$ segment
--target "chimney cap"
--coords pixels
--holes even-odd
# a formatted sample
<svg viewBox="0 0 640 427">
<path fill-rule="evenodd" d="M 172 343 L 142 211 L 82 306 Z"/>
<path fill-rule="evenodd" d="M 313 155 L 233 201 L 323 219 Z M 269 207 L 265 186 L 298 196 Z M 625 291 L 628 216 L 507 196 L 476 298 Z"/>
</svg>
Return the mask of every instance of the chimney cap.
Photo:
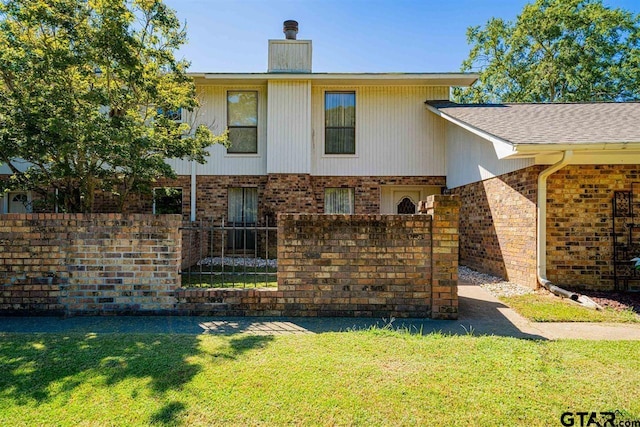
<svg viewBox="0 0 640 427">
<path fill-rule="evenodd" d="M 290 40 L 296 40 L 297 35 L 298 31 L 298 22 L 294 20 L 286 20 L 283 24 L 283 31 L 285 35 L 285 39 Z"/>
</svg>

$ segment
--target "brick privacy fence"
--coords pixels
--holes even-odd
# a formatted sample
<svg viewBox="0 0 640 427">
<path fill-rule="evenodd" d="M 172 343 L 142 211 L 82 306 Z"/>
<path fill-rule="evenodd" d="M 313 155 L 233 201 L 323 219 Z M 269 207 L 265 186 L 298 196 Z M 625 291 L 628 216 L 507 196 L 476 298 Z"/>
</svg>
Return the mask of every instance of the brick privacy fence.
<svg viewBox="0 0 640 427">
<path fill-rule="evenodd" d="M 181 253 L 179 229 L 180 215 L 153 216 L 149 215 L 83 214 L 0 214 L 0 310 L 4 313 L 50 313 L 83 314 L 169 311 L 174 309 L 174 288 L 180 284 L 179 266 Z"/>
<path fill-rule="evenodd" d="M 436 195 L 428 198 L 424 211 L 427 215 L 393 216 L 373 215 L 327 215 L 283 214 L 278 219 L 278 289 L 181 289 L 179 271 L 182 260 L 181 216 L 177 215 L 47 214 L 0 214 L 0 313 L 59 313 L 70 314 L 141 313 L 161 313 L 215 315 L 258 315 L 407 317 L 412 316 L 455 319 L 458 311 L 457 288 L 458 228 L 459 201 L 457 197 Z"/>
<path fill-rule="evenodd" d="M 456 319 L 458 313 L 457 280 L 459 201 L 457 197 L 436 195 L 428 198 L 424 210 L 428 215 L 333 215 L 281 214 L 278 218 L 278 289 L 245 290 L 227 289 L 181 289 L 176 292 L 179 309 L 185 313 L 230 315 L 307 316 L 431 317 L 441 319 Z"/>
</svg>

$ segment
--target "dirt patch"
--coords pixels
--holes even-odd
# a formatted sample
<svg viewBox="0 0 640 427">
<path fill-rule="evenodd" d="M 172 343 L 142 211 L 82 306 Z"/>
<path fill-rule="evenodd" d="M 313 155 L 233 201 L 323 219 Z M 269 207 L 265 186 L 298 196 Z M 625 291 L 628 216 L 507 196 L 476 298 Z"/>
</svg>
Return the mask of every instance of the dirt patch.
<svg viewBox="0 0 640 427">
<path fill-rule="evenodd" d="M 608 307 L 620 311 L 631 309 L 636 313 L 640 315 L 640 292 L 619 292 L 611 291 L 613 292 L 593 291 L 579 291 L 579 293 L 587 296 L 603 307 Z"/>
</svg>

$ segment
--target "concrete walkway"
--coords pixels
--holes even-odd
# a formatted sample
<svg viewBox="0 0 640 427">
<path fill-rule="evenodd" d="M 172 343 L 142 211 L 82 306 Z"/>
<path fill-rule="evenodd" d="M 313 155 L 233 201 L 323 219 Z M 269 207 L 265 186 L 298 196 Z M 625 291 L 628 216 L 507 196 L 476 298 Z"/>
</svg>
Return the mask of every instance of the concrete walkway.
<svg viewBox="0 0 640 427">
<path fill-rule="evenodd" d="M 53 317 L 0 317 L 0 332 L 38 333 L 157 333 L 196 334 L 224 334 L 247 333 L 261 335 L 271 335 L 334 332 L 368 328 L 372 326 L 384 327 L 389 324 L 389 319 L 337 318 L 223 318 L 170 316 L 164 317 L 138 316 L 134 317 L 74 317 L 65 319 Z M 404 328 L 425 334 L 432 332 L 460 335 L 492 335 L 531 339 L 582 339 L 605 340 L 640 340 L 640 325 L 588 323 L 532 323 L 519 315 L 477 285 L 459 283 L 460 317 L 457 321 L 442 321 L 427 319 L 395 319 L 390 326 L 396 328 Z"/>
</svg>

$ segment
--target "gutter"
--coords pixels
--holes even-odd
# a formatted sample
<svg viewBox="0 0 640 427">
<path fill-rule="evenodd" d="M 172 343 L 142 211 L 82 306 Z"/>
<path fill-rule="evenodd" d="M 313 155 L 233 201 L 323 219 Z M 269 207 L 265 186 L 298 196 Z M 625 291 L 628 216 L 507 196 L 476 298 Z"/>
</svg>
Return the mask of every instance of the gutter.
<svg viewBox="0 0 640 427">
<path fill-rule="evenodd" d="M 196 170 L 197 166 L 196 161 L 192 160 L 191 162 L 190 193 L 190 221 L 195 223 L 196 219 L 196 198 L 197 194 L 196 191 L 197 175 Z"/>
<path fill-rule="evenodd" d="M 546 233 L 547 229 L 546 224 L 547 208 L 547 178 L 552 174 L 569 164 L 573 156 L 573 150 L 565 150 L 561 160 L 540 173 L 538 177 L 537 214 L 537 279 L 540 285 L 554 294 L 574 301 L 581 304 L 586 307 L 597 309 L 601 309 L 601 307 L 589 298 L 585 296 L 566 290 L 555 285 L 547 279 L 546 274 L 547 267 L 546 262 Z"/>
</svg>

